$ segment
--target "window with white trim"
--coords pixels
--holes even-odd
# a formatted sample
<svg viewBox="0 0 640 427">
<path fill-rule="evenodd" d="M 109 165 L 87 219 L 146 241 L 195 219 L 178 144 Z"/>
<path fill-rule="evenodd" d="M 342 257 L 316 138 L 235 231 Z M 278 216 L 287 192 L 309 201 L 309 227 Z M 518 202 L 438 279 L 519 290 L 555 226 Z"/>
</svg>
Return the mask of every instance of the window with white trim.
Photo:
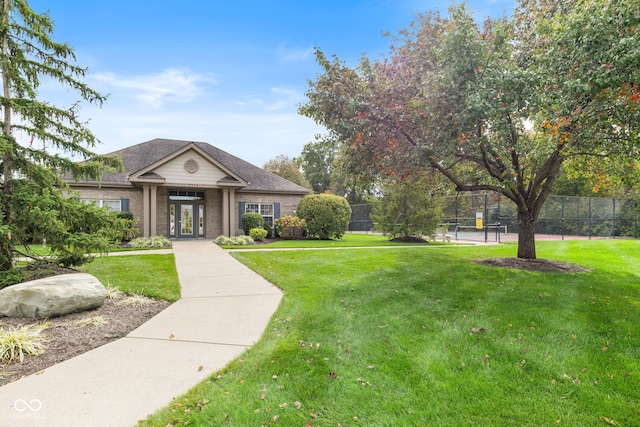
<svg viewBox="0 0 640 427">
<path fill-rule="evenodd" d="M 81 199 L 81 202 L 89 204 L 93 203 L 100 207 L 107 207 L 108 211 L 115 212 L 120 212 L 122 207 L 122 201 L 118 199 L 119 200 L 87 199 Z"/>
<path fill-rule="evenodd" d="M 262 214 L 263 220 L 267 223 L 272 227 L 274 223 L 274 204 L 251 203 L 247 202 L 245 205 L 245 213 L 256 212 Z"/>
</svg>

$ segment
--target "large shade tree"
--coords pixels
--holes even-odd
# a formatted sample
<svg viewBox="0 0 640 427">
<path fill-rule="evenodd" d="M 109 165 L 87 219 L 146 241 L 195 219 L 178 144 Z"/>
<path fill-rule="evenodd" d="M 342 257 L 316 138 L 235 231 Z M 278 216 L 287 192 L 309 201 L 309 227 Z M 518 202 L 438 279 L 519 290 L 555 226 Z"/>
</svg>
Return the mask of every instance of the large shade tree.
<svg viewBox="0 0 640 427">
<path fill-rule="evenodd" d="M 310 188 L 310 184 L 300 170 L 299 160 L 295 158 L 291 158 L 283 153 L 269 160 L 263 165 L 263 169 L 288 180 L 305 188 Z"/>
<path fill-rule="evenodd" d="M 329 59 L 318 49 L 316 57 L 323 71 L 310 85 L 307 102 L 299 111 L 325 127 L 346 146 L 351 165 L 364 175 L 372 173 L 391 174 L 417 166 L 434 168 L 452 182 L 458 191 L 490 191 L 502 194 L 517 205 L 519 238 L 518 258 L 536 258 L 535 226 L 542 207 L 565 160 L 581 156 L 612 159 L 637 156 L 640 125 L 640 2 L 630 0 L 522 0 L 511 19 L 488 20 L 480 27 L 465 6 L 452 6 L 446 18 L 434 13 L 423 14 L 396 38 L 387 57 L 373 62 L 364 57 L 356 68 L 351 68 L 337 58 Z"/>
<path fill-rule="evenodd" d="M 57 82 L 78 94 L 81 101 L 101 104 L 106 98 L 82 82 L 87 70 L 76 65 L 73 51 L 69 45 L 52 41 L 53 24 L 48 14 L 36 14 L 25 0 L 2 0 L 0 12 L 0 70 L 2 79 L 0 153 L 2 187 L 0 233 L 0 271 L 12 269 L 12 257 L 18 231 L 29 229 L 31 233 L 39 225 L 32 223 L 27 227 L 24 221 L 33 221 L 35 215 L 26 215 L 25 210 L 33 208 L 38 212 L 48 212 L 48 220 L 42 219 L 42 229 L 50 229 L 57 225 L 57 231 L 68 236 L 67 242 L 59 241 L 61 246 L 75 246 L 68 231 L 79 224 L 76 207 L 67 211 L 61 203 L 65 184 L 61 177 L 64 172 L 79 177 L 99 178 L 102 170 L 120 166 L 119 159 L 95 155 L 91 150 L 99 142 L 79 117 L 79 103 L 66 107 L 59 107 L 39 98 L 38 88 L 44 83 Z M 51 195 L 56 195 L 58 206 L 55 210 L 37 204 L 51 201 Z M 41 191 L 43 196 L 32 198 L 27 206 L 25 200 Z M 87 160 L 83 162 L 72 161 L 70 155 Z M 23 142 L 27 139 L 39 141 L 33 145 Z M 87 208 L 82 210 L 82 215 L 90 213 Z M 98 240 L 92 241 L 99 246 Z"/>
</svg>

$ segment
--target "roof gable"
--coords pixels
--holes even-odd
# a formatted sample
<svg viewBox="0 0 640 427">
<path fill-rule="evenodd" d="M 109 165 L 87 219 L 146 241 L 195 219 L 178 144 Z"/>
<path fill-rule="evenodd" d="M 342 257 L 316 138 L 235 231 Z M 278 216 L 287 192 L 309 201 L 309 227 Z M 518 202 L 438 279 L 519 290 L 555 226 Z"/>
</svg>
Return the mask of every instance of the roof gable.
<svg viewBox="0 0 640 427">
<path fill-rule="evenodd" d="M 138 171 L 129 174 L 129 182 L 145 182 L 149 176 L 153 175 L 154 180 L 156 176 L 163 179 L 165 183 L 169 183 L 173 185 L 209 185 L 222 182 L 239 186 L 246 186 L 247 182 L 226 167 L 195 144 L 191 143 Z"/>
<path fill-rule="evenodd" d="M 111 156 L 120 156 L 124 167 L 124 171 L 104 174 L 101 181 L 102 185 L 130 185 L 137 181 L 164 183 L 166 179 L 161 172 L 166 173 L 171 167 L 175 168 L 181 160 L 183 171 L 188 158 L 186 156 L 192 155 L 199 168 L 204 166 L 199 160 L 203 160 L 209 173 L 220 171 L 220 179 L 209 184 L 229 185 L 243 187 L 241 191 L 276 192 L 299 194 L 308 194 L 309 190 L 278 176 L 264 170 L 205 142 L 200 142 L 166 139 L 154 139 L 149 141 L 138 144 L 107 154 Z"/>
</svg>

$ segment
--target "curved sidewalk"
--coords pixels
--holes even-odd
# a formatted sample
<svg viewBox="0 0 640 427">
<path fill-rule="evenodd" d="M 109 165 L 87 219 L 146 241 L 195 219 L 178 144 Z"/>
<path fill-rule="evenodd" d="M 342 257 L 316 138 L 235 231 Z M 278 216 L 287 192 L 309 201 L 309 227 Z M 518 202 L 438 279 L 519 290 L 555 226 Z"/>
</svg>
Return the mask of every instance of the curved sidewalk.
<svg viewBox="0 0 640 427">
<path fill-rule="evenodd" d="M 258 340 L 281 300 L 282 294 L 280 290 L 233 258 L 210 241 L 177 241 L 172 244 L 181 288 L 181 299 L 123 338 L 48 368 L 41 374 L 32 375 L 0 387 L 0 426 L 106 426 L 121 427 L 135 424 L 223 367 Z"/>
</svg>

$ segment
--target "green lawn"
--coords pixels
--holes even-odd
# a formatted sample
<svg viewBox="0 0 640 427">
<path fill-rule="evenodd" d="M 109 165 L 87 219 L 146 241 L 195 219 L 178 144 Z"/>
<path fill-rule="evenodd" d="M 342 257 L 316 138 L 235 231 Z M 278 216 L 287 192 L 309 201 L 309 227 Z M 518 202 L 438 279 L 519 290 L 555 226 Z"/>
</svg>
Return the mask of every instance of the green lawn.
<svg viewBox="0 0 640 427">
<path fill-rule="evenodd" d="M 149 297 L 173 301 L 180 299 L 180 285 L 175 267 L 174 254 L 150 254 L 148 255 L 132 255 L 97 257 L 91 263 L 83 265 L 79 270 L 92 274 L 97 277 L 104 286 L 116 287 L 124 292 L 141 294 Z"/>
<path fill-rule="evenodd" d="M 344 235 L 341 239 L 333 240 L 316 240 L 312 239 L 306 240 L 289 240 L 279 239 L 269 243 L 244 246 L 222 246 L 226 249 L 238 249 L 242 250 L 261 249 L 303 248 L 329 248 L 352 247 L 394 246 L 415 246 L 415 243 L 390 242 L 388 237 L 378 234 L 350 233 Z M 431 242 L 424 244 L 417 245 L 442 245 L 442 242 Z"/>
<path fill-rule="evenodd" d="M 257 426 L 268 425 L 295 426 L 579 426 L 640 426 L 640 242 L 626 240 L 539 242 L 538 256 L 577 263 L 591 268 L 590 273 L 550 274 L 485 267 L 470 262 L 476 258 L 513 256 L 516 246 L 438 247 L 308 251 L 243 252 L 234 255 L 285 290 L 283 301 L 261 340 L 238 359 L 141 425 L 151 426 Z"/>
</svg>

